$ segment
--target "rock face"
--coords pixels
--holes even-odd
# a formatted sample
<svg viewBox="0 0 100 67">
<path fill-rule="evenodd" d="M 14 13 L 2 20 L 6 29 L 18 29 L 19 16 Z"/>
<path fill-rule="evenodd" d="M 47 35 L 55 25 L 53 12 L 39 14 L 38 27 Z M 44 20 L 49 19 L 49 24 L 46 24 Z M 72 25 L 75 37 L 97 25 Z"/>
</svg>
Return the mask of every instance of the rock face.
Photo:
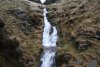
<svg viewBox="0 0 100 67">
<path fill-rule="evenodd" d="M 99 61 L 100 55 L 100 49 L 99 51 L 100 45 L 100 6 L 100 1 L 98 0 L 47 0 L 46 4 L 45 2 L 47 8 L 49 12 L 48 14 L 48 18 L 52 25 L 56 26 L 58 31 L 58 36 L 59 38 L 57 44 L 57 55 L 56 57 L 57 67 L 80 67 L 91 66 L 92 63 L 95 63 L 95 66 L 99 67 L 100 65 Z M 27 2 L 27 0 L 17 0 L 11 1 L 13 0 L 6 1 L 8 0 L 2 0 L 4 1 L 0 1 L 0 67 L 39 67 L 40 65 L 40 56 L 42 52 L 41 44 L 43 28 L 44 24 L 43 23 L 43 12 L 42 8 L 46 7 L 45 6 L 45 5 L 39 3 L 35 3 L 40 1 L 38 0 L 34 0 L 30 2 Z"/>
</svg>

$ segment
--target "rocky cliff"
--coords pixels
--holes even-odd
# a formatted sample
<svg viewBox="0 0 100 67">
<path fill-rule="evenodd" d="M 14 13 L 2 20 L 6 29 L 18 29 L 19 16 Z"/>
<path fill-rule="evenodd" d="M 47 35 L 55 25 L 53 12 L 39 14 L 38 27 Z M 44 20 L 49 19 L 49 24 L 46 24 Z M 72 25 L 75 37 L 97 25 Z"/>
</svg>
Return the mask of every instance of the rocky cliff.
<svg viewBox="0 0 100 67">
<path fill-rule="evenodd" d="M 51 23 L 51 24 L 56 26 L 58 31 L 58 36 L 59 36 L 57 44 L 57 50 L 56 61 L 57 67 L 99 67 L 100 65 L 100 12 L 100 1 L 98 0 L 59 0 L 55 1 L 51 0 L 49 4 L 49 0 L 46 2 L 46 6 L 41 4 L 36 0 L 2 0 L 0 2 L 0 47 L 0 67 L 39 67 L 41 63 L 40 60 L 42 50 L 41 46 L 43 27 L 44 26 L 43 21 L 43 15 L 42 15 L 44 6 L 45 7 L 47 7 L 48 11 L 49 11 L 48 16 L 48 18 Z"/>
</svg>

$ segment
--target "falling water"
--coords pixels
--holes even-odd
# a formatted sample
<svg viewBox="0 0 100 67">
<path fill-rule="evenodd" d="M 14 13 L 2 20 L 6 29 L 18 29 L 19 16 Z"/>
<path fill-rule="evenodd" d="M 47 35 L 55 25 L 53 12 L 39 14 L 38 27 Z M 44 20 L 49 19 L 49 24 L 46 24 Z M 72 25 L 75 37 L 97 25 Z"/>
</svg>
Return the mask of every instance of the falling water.
<svg viewBox="0 0 100 67">
<path fill-rule="evenodd" d="M 44 13 L 43 12 L 44 18 L 44 26 L 43 37 L 42 44 L 44 52 L 43 53 L 41 59 L 42 62 L 41 67 L 55 67 L 55 59 L 56 47 L 57 35 L 57 31 L 56 27 L 52 26 L 51 25 L 47 18 L 46 14 L 48 13 L 45 7 L 43 11 Z M 41 0 L 41 3 L 43 3 L 47 0 Z M 51 29 L 53 29 L 52 33 L 50 35 Z"/>
<path fill-rule="evenodd" d="M 39 0 L 42 2 L 40 3 L 45 3 L 46 0 Z"/>
</svg>

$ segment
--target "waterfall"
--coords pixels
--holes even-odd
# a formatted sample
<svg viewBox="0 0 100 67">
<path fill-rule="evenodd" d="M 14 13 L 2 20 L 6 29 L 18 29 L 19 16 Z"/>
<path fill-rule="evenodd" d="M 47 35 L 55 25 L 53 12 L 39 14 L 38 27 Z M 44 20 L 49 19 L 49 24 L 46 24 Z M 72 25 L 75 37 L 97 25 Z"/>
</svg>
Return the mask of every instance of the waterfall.
<svg viewBox="0 0 100 67">
<path fill-rule="evenodd" d="M 39 0 L 42 2 L 40 3 L 45 3 L 46 0 Z"/>
<path fill-rule="evenodd" d="M 57 35 L 57 31 L 56 27 L 52 26 L 48 20 L 46 14 L 48 13 L 46 8 L 45 7 L 43 11 L 44 21 L 44 25 L 43 38 L 42 42 L 43 50 L 44 50 L 42 55 L 41 60 L 42 62 L 41 67 L 56 67 L 55 64 L 55 59 L 56 49 L 57 45 L 56 47 Z M 41 3 L 43 3 L 47 0 L 41 0 Z M 51 29 L 53 29 L 52 33 L 50 35 Z"/>
</svg>

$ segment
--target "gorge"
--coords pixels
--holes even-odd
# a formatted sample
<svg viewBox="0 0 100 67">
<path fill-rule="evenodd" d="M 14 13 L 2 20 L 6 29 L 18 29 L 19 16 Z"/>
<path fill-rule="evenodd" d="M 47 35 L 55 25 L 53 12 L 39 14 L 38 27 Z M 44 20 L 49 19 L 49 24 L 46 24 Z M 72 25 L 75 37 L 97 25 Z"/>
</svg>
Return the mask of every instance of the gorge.
<svg viewBox="0 0 100 67">
<path fill-rule="evenodd" d="M 0 67 L 100 67 L 100 0 L 40 0 L 0 0 Z"/>
</svg>

